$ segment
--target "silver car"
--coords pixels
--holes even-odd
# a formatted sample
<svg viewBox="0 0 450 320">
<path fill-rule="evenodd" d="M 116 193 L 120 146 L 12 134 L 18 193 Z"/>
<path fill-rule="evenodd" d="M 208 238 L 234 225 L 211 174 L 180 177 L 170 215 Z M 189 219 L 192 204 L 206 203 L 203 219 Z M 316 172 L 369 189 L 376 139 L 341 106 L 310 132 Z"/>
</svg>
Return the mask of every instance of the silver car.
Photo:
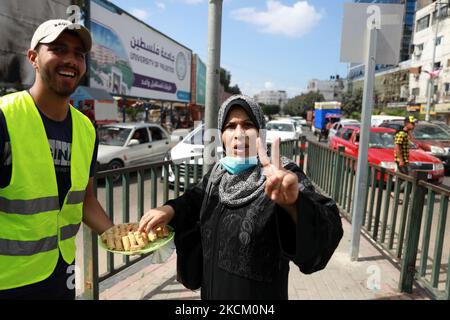
<svg viewBox="0 0 450 320">
<path fill-rule="evenodd" d="M 148 123 L 123 123 L 104 126 L 98 129 L 99 146 L 97 160 L 97 171 L 109 170 L 132 166 L 141 165 L 152 162 L 163 161 L 165 155 L 174 143 L 172 143 L 171 138 L 168 132 L 158 124 Z"/>
</svg>

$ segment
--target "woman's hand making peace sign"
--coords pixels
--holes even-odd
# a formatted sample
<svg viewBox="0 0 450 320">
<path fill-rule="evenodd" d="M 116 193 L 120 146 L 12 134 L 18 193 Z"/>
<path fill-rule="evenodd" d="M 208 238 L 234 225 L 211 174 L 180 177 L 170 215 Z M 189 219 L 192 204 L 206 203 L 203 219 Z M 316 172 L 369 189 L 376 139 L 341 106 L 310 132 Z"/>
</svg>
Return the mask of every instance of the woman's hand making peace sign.
<svg viewBox="0 0 450 320">
<path fill-rule="evenodd" d="M 279 151 L 280 139 L 276 138 L 273 142 L 271 148 L 271 162 L 267 154 L 267 153 L 259 138 L 257 138 L 257 145 L 258 155 L 266 177 L 265 193 L 270 199 L 288 212 L 296 223 L 297 217 L 295 204 L 297 200 L 299 192 L 298 182 L 298 178 L 296 174 L 283 168 L 280 163 L 280 156 Z"/>
</svg>

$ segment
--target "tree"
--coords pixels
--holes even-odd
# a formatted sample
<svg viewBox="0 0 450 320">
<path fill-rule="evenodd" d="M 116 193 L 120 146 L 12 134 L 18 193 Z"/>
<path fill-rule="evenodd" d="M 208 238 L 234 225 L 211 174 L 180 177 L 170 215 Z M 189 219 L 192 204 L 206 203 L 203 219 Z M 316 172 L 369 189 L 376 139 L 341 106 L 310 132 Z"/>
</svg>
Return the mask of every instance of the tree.
<svg viewBox="0 0 450 320">
<path fill-rule="evenodd" d="M 260 103 L 261 108 L 264 114 L 269 116 L 271 115 L 278 114 L 280 110 L 280 106 L 278 105 L 267 105 Z"/>
<path fill-rule="evenodd" d="M 343 113 L 347 116 L 352 116 L 352 114 L 357 113 L 361 113 L 362 107 L 363 90 L 360 88 L 352 92 L 348 92 L 343 95 L 342 104 L 342 109 Z"/>
<path fill-rule="evenodd" d="M 224 68 L 220 68 L 220 84 L 222 84 L 225 92 L 233 94 L 241 94 L 241 91 L 237 84 L 231 87 L 230 88 L 231 78 L 231 73 L 225 69 Z"/>
<path fill-rule="evenodd" d="M 304 93 L 289 100 L 288 101 L 284 108 L 285 113 L 294 116 L 299 116 L 297 115 L 305 116 L 307 111 L 314 110 L 314 106 L 315 102 L 321 102 L 325 100 L 323 95 L 317 91 L 309 91 L 308 93 Z"/>
</svg>

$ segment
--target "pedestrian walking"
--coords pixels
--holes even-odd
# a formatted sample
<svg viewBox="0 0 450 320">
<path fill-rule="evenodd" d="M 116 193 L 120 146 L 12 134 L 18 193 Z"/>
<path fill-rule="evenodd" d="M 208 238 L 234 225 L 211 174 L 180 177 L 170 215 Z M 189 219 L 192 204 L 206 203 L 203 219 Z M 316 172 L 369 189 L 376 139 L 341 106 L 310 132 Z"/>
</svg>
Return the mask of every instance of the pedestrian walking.
<svg viewBox="0 0 450 320">
<path fill-rule="evenodd" d="M 404 121 L 404 125 L 403 129 L 398 131 L 395 135 L 395 144 L 394 153 L 395 161 L 397 165 L 399 172 L 408 175 L 409 173 L 409 161 L 410 139 L 411 135 L 417 121 L 413 116 L 407 116 Z"/>
<path fill-rule="evenodd" d="M 140 230 L 149 230 L 169 223 L 175 230 L 175 241 L 177 252 L 177 266 L 183 266 L 194 258 L 193 248 L 197 245 L 201 246 L 199 261 L 191 263 L 200 265 L 201 299 L 288 299 L 288 285 L 289 263 L 291 260 L 306 274 L 324 269 L 343 235 L 342 224 L 338 209 L 334 201 L 317 193 L 309 180 L 296 164 L 279 155 L 279 139 L 272 144 L 271 162 L 266 151 L 265 129 L 266 123 L 260 106 L 251 98 L 236 94 L 223 103 L 218 113 L 218 125 L 226 156 L 208 172 L 198 184 L 189 189 L 179 198 L 168 201 L 164 206 L 148 211 L 140 221 Z M 199 234 L 195 243 L 183 241 L 197 227 Z M 194 276 L 199 270 L 187 269 L 184 277 Z"/>
<path fill-rule="evenodd" d="M 410 139 L 416 123 L 418 121 L 412 116 L 407 116 L 404 121 L 404 125 L 403 129 L 398 131 L 395 135 L 394 157 L 397 165 L 397 171 L 403 174 L 409 175 L 409 161 Z M 403 192 L 407 182 L 403 182 L 400 187 L 400 191 Z M 399 204 L 403 204 L 403 200 L 399 198 Z"/>
<path fill-rule="evenodd" d="M 35 71 L 35 81 L 31 89 L 0 97 L 0 299 L 75 299 L 74 264 L 76 249 L 75 238 L 82 221 L 99 234 L 112 226 L 103 209 L 95 197 L 93 188 L 98 142 L 94 127 L 88 118 L 69 104 L 71 94 L 75 91 L 86 71 L 86 53 L 91 49 L 92 43 L 90 32 L 82 26 L 65 20 L 49 20 L 40 25 L 34 33 L 28 53 L 28 59 Z"/>
</svg>

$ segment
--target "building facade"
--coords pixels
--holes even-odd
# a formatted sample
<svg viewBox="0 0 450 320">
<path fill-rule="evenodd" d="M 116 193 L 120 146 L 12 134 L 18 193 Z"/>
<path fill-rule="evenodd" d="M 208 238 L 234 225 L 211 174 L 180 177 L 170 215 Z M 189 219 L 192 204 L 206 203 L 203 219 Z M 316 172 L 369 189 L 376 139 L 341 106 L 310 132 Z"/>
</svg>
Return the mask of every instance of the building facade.
<svg viewBox="0 0 450 320">
<path fill-rule="evenodd" d="M 330 80 L 323 80 L 313 79 L 308 82 L 307 91 L 317 91 L 321 93 L 324 97 L 326 101 L 341 101 L 343 95 L 347 92 L 348 88 L 347 84 L 347 80 L 340 78 L 339 75 L 330 77 Z"/>
<path fill-rule="evenodd" d="M 439 2 L 432 2 L 424 6 L 416 12 L 416 17 L 414 39 L 410 73 L 410 101 L 421 105 L 422 109 L 427 103 L 430 93 L 429 89 L 430 77 L 432 78 L 433 94 L 431 97 L 431 103 L 435 106 L 435 110 L 431 112 L 432 117 L 437 112 L 436 116 L 441 119 L 449 122 L 450 106 L 450 20 L 448 4 L 441 4 L 438 9 Z M 434 56 L 434 65 L 433 62 L 433 54 Z M 438 17 L 438 10 L 440 13 Z"/>
<path fill-rule="evenodd" d="M 287 100 L 288 100 L 286 91 L 282 90 L 264 90 L 255 95 L 254 96 L 254 100 L 255 99 L 257 103 L 261 103 L 267 105 L 278 105 L 282 109 L 287 102 Z"/>
</svg>

